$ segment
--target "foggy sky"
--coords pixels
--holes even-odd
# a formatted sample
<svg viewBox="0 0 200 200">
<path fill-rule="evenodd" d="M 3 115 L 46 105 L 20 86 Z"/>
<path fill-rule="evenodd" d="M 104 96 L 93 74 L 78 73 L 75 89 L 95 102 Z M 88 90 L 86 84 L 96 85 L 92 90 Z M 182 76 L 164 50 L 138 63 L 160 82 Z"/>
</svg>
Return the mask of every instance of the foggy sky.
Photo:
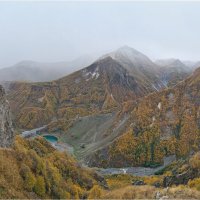
<svg viewBox="0 0 200 200">
<path fill-rule="evenodd" d="M 200 2 L 170 2 L 166 3 L 162 2 L 78 2 L 71 3 L 67 2 L 0 2 L 0 67 L 5 67 L 16 63 L 23 60 L 28 60 L 52 62 L 61 61 L 68 61 L 85 54 L 94 55 L 100 55 L 125 45 L 130 46 L 142 52 L 153 59 L 174 57 L 186 60 L 200 60 Z"/>
</svg>

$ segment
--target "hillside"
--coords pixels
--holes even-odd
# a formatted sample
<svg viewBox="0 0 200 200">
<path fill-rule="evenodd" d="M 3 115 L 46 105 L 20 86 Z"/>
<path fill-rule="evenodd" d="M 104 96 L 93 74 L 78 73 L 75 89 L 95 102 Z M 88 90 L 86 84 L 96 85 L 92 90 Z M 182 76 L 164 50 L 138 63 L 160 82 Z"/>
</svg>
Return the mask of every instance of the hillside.
<svg viewBox="0 0 200 200">
<path fill-rule="evenodd" d="M 183 80 L 192 73 L 193 69 L 192 67 L 185 64 L 181 61 L 178 59 L 165 59 L 161 60 L 157 60 L 155 63 L 159 66 L 158 72 L 159 70 L 160 78 L 168 87 L 171 87 L 175 85 L 179 82 Z"/>
<path fill-rule="evenodd" d="M 94 169 L 85 168 L 72 157 L 66 153 L 57 151 L 53 146 L 41 137 L 28 139 L 16 138 L 12 149 L 0 149 L 1 160 L 0 197 L 5 198 L 26 198 L 35 199 L 40 198 L 45 199 L 49 198 L 84 199 L 113 199 L 156 198 L 161 199 L 165 197 L 170 198 L 199 198 L 199 181 L 200 173 L 199 169 L 200 133 L 200 108 L 199 104 L 200 92 L 200 67 L 186 79 L 176 83 L 174 87 L 166 88 L 156 74 L 152 73 L 152 79 L 145 75 L 149 68 L 144 64 L 144 69 L 140 71 L 141 77 L 137 72 L 137 78 L 133 75 L 134 67 L 132 73 L 122 62 L 109 55 L 98 60 L 91 65 L 83 69 L 55 81 L 35 83 L 15 82 L 11 83 L 8 88 L 8 97 L 14 116 L 14 126 L 21 129 L 32 129 L 47 124 L 46 132 L 57 137 L 60 143 L 66 143 L 72 146 L 75 157 L 88 166 L 109 168 L 114 167 L 128 167 L 132 166 L 157 167 L 163 164 L 163 159 L 172 154 L 178 160 L 156 172 L 158 176 L 136 176 L 128 174 L 112 175 L 103 176 L 94 171 Z M 3 98 L 3 106 L 7 105 L 7 101 Z M 186 186 L 178 186 L 183 184 Z"/>
<path fill-rule="evenodd" d="M 126 47 L 125 49 L 117 50 L 116 55 L 123 53 L 123 59 L 120 60 L 111 58 L 110 55 L 101 58 L 88 67 L 55 81 L 40 83 L 33 83 L 13 82 L 8 89 L 8 96 L 12 110 L 16 118 L 16 123 L 18 127 L 25 128 L 34 128 L 51 122 L 57 120 L 70 120 L 75 118 L 78 116 L 84 116 L 94 114 L 100 112 L 112 112 L 118 110 L 122 103 L 130 100 L 133 101 L 138 98 L 142 97 L 152 92 L 162 89 L 164 86 L 150 67 L 154 64 L 151 61 L 140 53 L 136 53 L 141 55 L 136 61 L 132 60 L 130 61 L 129 55 L 125 54 L 126 51 L 131 51 L 134 56 L 136 54 L 135 50 Z M 143 61 L 144 57 L 149 63 L 148 65 Z M 124 64 L 126 58 L 130 64 Z"/>
<path fill-rule="evenodd" d="M 198 68 L 192 75 L 185 80 L 181 82 L 173 88 L 167 89 L 155 94 L 155 92 L 139 100 L 136 106 L 132 109 L 126 130 L 122 136 L 118 138 L 110 145 L 106 148 L 104 148 L 95 153 L 88 161 L 92 166 L 105 166 L 103 167 L 111 166 L 118 167 L 126 165 L 127 166 L 140 166 L 142 165 L 149 166 L 163 163 L 164 156 L 171 155 L 176 155 L 177 158 L 186 158 L 195 152 L 199 150 L 200 128 L 199 102 L 200 94 L 199 90 L 200 84 L 200 69 Z"/>
<path fill-rule="evenodd" d="M 159 77 L 160 75 L 158 70 L 158 66 L 150 60 L 147 56 L 140 52 L 132 48 L 127 46 L 124 46 L 112 52 L 103 56 L 104 57 L 110 56 L 113 59 L 120 63 L 129 73 L 134 79 L 145 87 L 148 87 L 151 91 L 158 90 L 159 90 L 165 87 L 165 85 Z"/>
<path fill-rule="evenodd" d="M 83 168 L 71 157 L 65 153 L 58 152 L 47 142 L 43 138 L 38 138 L 34 140 L 25 140 L 19 137 L 17 137 L 15 141 L 13 149 L 0 149 L 0 153 L 1 157 L 0 162 L 1 167 L 0 186 L 0 198 L 7 199 L 36 199 L 40 198 L 45 199 L 82 199 L 88 196 L 93 187 L 101 186 L 104 187 L 106 183 L 103 178 L 91 170 Z"/>
<path fill-rule="evenodd" d="M 85 68 L 55 81 L 34 83 L 16 82 L 10 83 L 8 88 L 8 96 L 13 114 L 15 127 L 26 130 L 48 125 L 45 131 L 56 135 L 62 143 L 67 143 L 73 146 L 76 156 L 87 161 L 97 150 L 106 148 L 111 143 L 122 134 L 126 132 L 131 132 L 128 128 L 131 123 L 131 118 L 135 124 L 140 118 L 132 119 L 136 111 L 130 112 L 138 106 L 139 99 L 145 99 L 150 94 L 156 92 L 156 97 L 159 98 L 166 86 L 167 82 L 162 80 L 159 67 L 153 63 L 150 59 L 141 53 L 129 47 L 123 47 L 115 51 L 105 55 L 89 66 Z M 137 159 L 138 160 L 135 164 L 132 158 L 125 156 L 128 161 L 126 165 L 142 165 L 148 161 L 149 163 L 149 155 L 145 157 L 142 152 Z M 173 61 L 170 66 L 162 69 L 172 68 L 172 73 L 168 73 L 169 79 L 174 80 L 173 72 L 174 68 L 179 69 L 181 64 L 178 62 Z M 156 157 L 156 164 L 161 163 L 164 153 L 162 152 L 159 157 Z M 142 135 L 136 143 L 144 143 L 144 139 Z M 107 153 L 103 152 L 103 158 L 106 158 Z M 131 138 L 129 133 L 125 140 Z M 136 124 L 136 130 L 141 128 Z M 150 102 L 157 102 L 153 98 Z M 175 79 L 176 85 L 179 79 Z M 115 159 L 110 157 L 113 163 Z M 103 159 L 99 159 L 99 162 Z"/>
<path fill-rule="evenodd" d="M 171 166 L 164 171 L 162 175 L 147 177 L 137 177 L 129 175 L 114 175 L 103 177 L 90 169 L 81 167 L 74 159 L 67 154 L 56 151 L 50 144 L 43 139 L 39 137 L 33 140 L 27 140 L 17 137 L 14 143 L 13 149 L 0 149 L 0 154 L 2 159 L 0 159 L 1 170 L 0 183 L 0 198 L 5 199 L 139 199 L 137 198 L 145 199 L 150 198 L 152 199 L 165 197 L 181 199 L 183 198 L 194 199 L 198 199 L 200 195 L 199 188 L 199 179 L 197 175 L 199 172 L 199 154 L 193 156 L 188 165 L 178 164 Z M 181 173 L 182 173 L 183 174 L 170 176 L 172 170 Z M 190 178 L 189 182 L 183 182 L 184 177 Z M 138 180 L 145 185 L 134 185 Z M 175 185 L 184 184 L 188 184 L 184 186 L 172 186 L 171 184 Z M 169 188 L 164 188 L 166 187 L 165 183 L 169 183 Z M 194 176 L 189 175 L 192 169 Z M 176 166 L 178 166 L 178 171 L 177 171 Z"/>
</svg>

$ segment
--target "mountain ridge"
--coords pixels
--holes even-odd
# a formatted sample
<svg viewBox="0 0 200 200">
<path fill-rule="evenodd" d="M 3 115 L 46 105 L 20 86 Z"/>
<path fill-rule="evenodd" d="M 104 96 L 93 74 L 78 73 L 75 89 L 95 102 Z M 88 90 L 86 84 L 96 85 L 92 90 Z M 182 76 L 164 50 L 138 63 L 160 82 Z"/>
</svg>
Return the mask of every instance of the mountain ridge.
<svg viewBox="0 0 200 200">
<path fill-rule="evenodd" d="M 157 93 L 153 93 L 148 95 L 143 98 L 139 99 L 138 103 L 130 110 L 127 112 L 131 113 L 126 128 L 121 136 L 114 140 L 112 144 L 98 151 L 86 159 L 90 166 L 98 166 L 105 167 L 109 166 L 116 167 L 122 167 L 124 163 L 129 166 L 154 165 L 157 163 L 162 163 L 163 156 L 175 155 L 177 159 L 182 158 L 187 158 L 199 150 L 200 122 L 199 108 L 200 108 L 198 100 L 200 96 L 199 90 L 200 84 L 200 68 L 198 68 L 193 74 L 172 88 L 166 89 Z"/>
<path fill-rule="evenodd" d="M 94 61 L 94 58 L 93 58 L 89 56 L 83 56 L 78 58 L 71 61 L 65 62 L 64 61 L 60 62 L 39 62 L 28 60 L 22 61 L 12 66 L 0 69 L 0 82 L 9 81 L 25 81 L 34 82 L 49 81 L 57 79 L 63 76 L 71 73 L 84 67 L 88 65 Z"/>
<path fill-rule="evenodd" d="M 157 163 L 161 163 L 164 155 L 160 148 L 169 147 L 171 140 L 163 144 L 159 139 L 159 144 L 156 151 L 156 160 L 152 160 L 149 148 L 153 140 L 160 137 L 160 127 L 156 127 L 149 135 L 146 123 L 150 121 L 153 127 L 157 118 L 151 115 L 149 120 L 148 118 L 153 111 L 158 112 L 161 105 L 157 102 L 156 98 L 161 98 L 161 102 L 167 98 L 163 95 L 167 91 L 175 90 L 184 78 L 177 78 L 173 71 L 169 76 L 174 80 L 174 85 L 170 86 L 162 80 L 161 73 L 157 65 L 150 61 L 155 68 L 150 71 L 151 67 L 145 65 L 141 67 L 124 56 L 116 59 L 107 54 L 90 65 L 69 75 L 54 81 L 34 83 L 27 83 L 13 82 L 8 89 L 8 96 L 14 116 L 15 124 L 21 129 L 32 129 L 40 126 L 47 125 L 47 132 L 56 134 L 61 140 L 74 146 L 77 157 L 82 158 L 87 161 L 91 154 L 93 156 L 95 151 L 100 156 L 99 150 L 101 146 L 108 151 L 108 157 L 112 155 L 105 146 L 109 144 L 114 144 L 121 148 L 121 143 L 113 143 L 119 137 L 125 140 L 133 141 L 133 146 L 138 143 L 141 146 L 146 143 L 148 150 L 146 155 L 143 150 L 136 163 L 136 158 L 130 158 L 130 162 L 137 166 L 147 164 L 147 162 Z M 146 129 L 145 137 L 141 134 L 140 138 L 131 138 L 131 132 L 127 133 L 129 125 L 135 126 L 134 132 L 137 134 Z M 116 156 L 109 159 L 114 161 L 117 157 L 116 149 L 112 148 L 113 155 Z M 95 161 L 103 161 L 98 158 L 94 158 Z M 174 153 L 173 148 L 168 151 Z M 89 120 L 94 124 L 90 126 Z M 132 49 L 127 49 L 133 53 Z M 130 123 L 132 118 L 134 123 Z M 167 112 L 170 118 L 171 114 Z M 126 59 L 127 63 L 123 64 Z M 150 137 L 149 141 L 146 139 Z"/>
</svg>

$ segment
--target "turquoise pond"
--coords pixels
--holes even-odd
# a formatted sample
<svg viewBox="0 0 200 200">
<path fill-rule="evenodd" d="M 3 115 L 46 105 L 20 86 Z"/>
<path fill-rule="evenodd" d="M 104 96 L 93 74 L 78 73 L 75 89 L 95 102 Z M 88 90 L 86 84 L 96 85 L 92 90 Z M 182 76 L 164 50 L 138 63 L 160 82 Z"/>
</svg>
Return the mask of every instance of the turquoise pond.
<svg viewBox="0 0 200 200">
<path fill-rule="evenodd" d="M 54 143 L 58 141 L 58 138 L 54 136 L 50 135 L 44 135 L 43 137 L 48 141 L 52 143 Z"/>
</svg>

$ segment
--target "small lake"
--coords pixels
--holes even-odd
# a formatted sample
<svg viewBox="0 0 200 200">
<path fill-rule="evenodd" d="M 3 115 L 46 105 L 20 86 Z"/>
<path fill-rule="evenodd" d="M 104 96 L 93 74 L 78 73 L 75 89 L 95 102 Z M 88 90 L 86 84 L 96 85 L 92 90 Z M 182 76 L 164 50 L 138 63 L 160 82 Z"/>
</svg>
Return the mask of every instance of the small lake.
<svg viewBox="0 0 200 200">
<path fill-rule="evenodd" d="M 56 143 L 58 140 L 58 138 L 52 135 L 44 135 L 43 137 L 48 141 L 52 143 Z"/>
</svg>

